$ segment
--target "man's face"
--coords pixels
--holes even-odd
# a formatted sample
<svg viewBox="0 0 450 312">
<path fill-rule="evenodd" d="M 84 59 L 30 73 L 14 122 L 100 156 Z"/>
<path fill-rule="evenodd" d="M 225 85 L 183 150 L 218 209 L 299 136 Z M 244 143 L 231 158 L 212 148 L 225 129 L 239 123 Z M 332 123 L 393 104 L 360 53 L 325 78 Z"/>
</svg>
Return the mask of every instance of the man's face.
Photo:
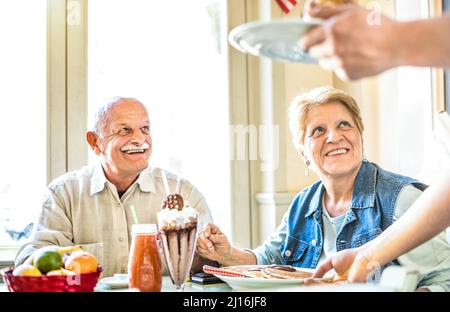
<svg viewBox="0 0 450 312">
<path fill-rule="evenodd" d="M 103 167 L 107 176 L 124 176 L 137 175 L 143 170 L 148 167 L 149 160 L 152 150 L 152 139 L 150 133 L 150 125 L 147 111 L 141 103 L 130 100 L 125 100 L 112 107 L 108 113 L 103 128 L 103 133 L 98 138 L 98 151 L 95 152 L 100 156 Z"/>
</svg>

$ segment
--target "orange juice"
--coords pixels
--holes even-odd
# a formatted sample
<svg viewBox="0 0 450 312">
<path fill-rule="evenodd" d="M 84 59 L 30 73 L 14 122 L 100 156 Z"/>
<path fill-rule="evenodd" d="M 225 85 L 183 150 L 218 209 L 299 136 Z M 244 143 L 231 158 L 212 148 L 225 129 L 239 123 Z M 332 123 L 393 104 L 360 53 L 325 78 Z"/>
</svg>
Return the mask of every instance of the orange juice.
<svg viewBox="0 0 450 312">
<path fill-rule="evenodd" d="M 128 263 L 129 285 L 132 288 L 136 288 L 144 292 L 157 292 L 161 291 L 162 283 L 162 270 L 160 256 L 157 241 L 157 228 L 155 224 L 136 224 L 132 226 L 132 238 L 129 261 Z"/>
</svg>

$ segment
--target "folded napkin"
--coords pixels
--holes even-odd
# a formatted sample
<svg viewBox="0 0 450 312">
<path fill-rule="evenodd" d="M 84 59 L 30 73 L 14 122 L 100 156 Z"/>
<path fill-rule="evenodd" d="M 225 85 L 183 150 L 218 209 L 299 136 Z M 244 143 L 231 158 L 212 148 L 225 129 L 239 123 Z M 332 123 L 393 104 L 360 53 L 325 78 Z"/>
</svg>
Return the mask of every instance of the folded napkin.
<svg viewBox="0 0 450 312">
<path fill-rule="evenodd" d="M 248 277 L 245 275 L 228 269 L 222 268 L 213 267 L 208 265 L 204 265 L 203 268 L 203 270 L 205 273 L 222 275 L 223 276 L 236 277 Z"/>
</svg>

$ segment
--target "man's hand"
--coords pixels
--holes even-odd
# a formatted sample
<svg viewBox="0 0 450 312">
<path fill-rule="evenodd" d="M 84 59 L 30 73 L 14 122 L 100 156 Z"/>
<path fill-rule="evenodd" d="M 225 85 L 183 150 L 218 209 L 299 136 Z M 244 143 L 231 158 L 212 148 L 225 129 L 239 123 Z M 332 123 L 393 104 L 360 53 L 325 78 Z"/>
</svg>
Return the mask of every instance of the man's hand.
<svg viewBox="0 0 450 312">
<path fill-rule="evenodd" d="M 393 30 L 398 23 L 386 17 L 379 12 L 369 11 L 352 4 L 321 7 L 313 5 L 307 7 L 305 13 L 313 17 L 326 19 L 323 25 L 313 28 L 300 38 L 299 44 L 301 48 L 307 50 L 311 56 L 316 57 L 322 67 L 332 70 L 343 80 L 353 80 L 377 74 L 398 64 L 399 60 L 398 52 L 396 48 L 396 31 Z"/>
<path fill-rule="evenodd" d="M 224 261 L 230 255 L 231 249 L 231 245 L 228 239 L 221 231 L 217 226 L 211 223 L 208 223 L 200 234 L 197 240 L 197 252 L 202 256 L 208 259 L 216 261 L 220 263 Z"/>
</svg>

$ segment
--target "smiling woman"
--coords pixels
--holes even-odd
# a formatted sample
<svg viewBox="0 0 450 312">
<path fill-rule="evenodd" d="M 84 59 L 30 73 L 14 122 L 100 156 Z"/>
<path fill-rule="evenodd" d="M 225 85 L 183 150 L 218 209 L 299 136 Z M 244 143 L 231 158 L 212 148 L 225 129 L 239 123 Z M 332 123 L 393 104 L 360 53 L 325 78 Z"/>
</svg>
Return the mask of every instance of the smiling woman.
<svg viewBox="0 0 450 312">
<path fill-rule="evenodd" d="M 363 146 L 362 137 L 363 125 L 357 103 L 351 96 L 340 90 L 329 87 L 322 87 L 303 93 L 294 99 L 289 109 L 289 118 L 293 139 L 299 153 L 307 165 L 318 174 L 321 180 L 298 192 L 277 230 L 260 246 L 252 250 L 244 250 L 232 247 L 227 238 L 218 227 L 211 225 L 198 238 L 198 250 L 205 257 L 213 259 L 226 266 L 249 264 L 265 265 L 270 264 L 281 264 L 314 269 L 319 264 L 337 251 L 357 247 L 376 238 L 404 213 L 421 194 L 427 186 L 415 179 L 384 170 L 375 164 L 363 159 Z M 444 233 L 419 248 L 397 259 L 400 264 L 412 266 L 424 272 L 415 288 L 439 289 L 441 283 L 445 289 L 450 286 L 450 278 L 441 262 L 441 255 L 450 260 L 450 247 Z"/>
<path fill-rule="evenodd" d="M 342 91 L 329 87 L 315 89 L 297 96 L 293 101 L 289 111 L 290 117 L 290 127 L 293 134 L 293 140 L 308 169 L 310 167 L 322 178 L 328 175 L 341 173 L 344 179 L 348 179 L 349 169 L 353 180 L 359 168 L 363 155 L 362 133 L 364 129 L 359 108 L 354 99 Z"/>
</svg>

